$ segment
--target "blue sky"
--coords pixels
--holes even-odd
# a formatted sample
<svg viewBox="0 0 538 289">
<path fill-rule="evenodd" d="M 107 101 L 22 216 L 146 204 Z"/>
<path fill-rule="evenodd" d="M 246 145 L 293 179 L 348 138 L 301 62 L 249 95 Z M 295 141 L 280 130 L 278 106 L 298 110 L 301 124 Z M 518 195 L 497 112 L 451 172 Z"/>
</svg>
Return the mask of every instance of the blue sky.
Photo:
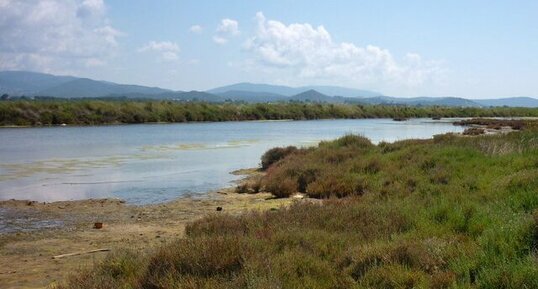
<svg viewBox="0 0 538 289">
<path fill-rule="evenodd" d="M 201 90 L 237 82 L 259 82 L 297 86 L 311 84 L 336 85 L 379 91 L 387 95 L 402 96 L 458 96 L 472 98 L 490 98 L 516 96 L 538 96 L 538 1 L 324 1 L 318 4 L 311 1 L 192 1 L 50 0 L 34 1 L 0 0 L 0 48 L 0 70 L 30 70 L 61 74 L 69 74 L 124 83 L 130 83 L 182 90 Z"/>
</svg>

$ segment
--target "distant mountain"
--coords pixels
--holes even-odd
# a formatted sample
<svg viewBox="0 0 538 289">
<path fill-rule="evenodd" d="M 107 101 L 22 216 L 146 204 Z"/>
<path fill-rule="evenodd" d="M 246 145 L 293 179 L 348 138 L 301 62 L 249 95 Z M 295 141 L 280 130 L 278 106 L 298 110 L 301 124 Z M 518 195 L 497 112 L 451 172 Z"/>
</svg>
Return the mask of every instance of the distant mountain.
<svg viewBox="0 0 538 289">
<path fill-rule="evenodd" d="M 315 90 L 328 96 L 357 97 L 372 97 L 382 95 L 381 93 L 364 90 L 332 86 L 313 86 L 293 87 L 276 85 L 245 83 L 239 83 L 216 88 L 206 91 L 209 93 L 220 94 L 232 91 L 245 91 L 261 93 L 268 93 L 286 96 L 291 96 L 311 90 Z"/>
<path fill-rule="evenodd" d="M 177 95 L 179 95 L 179 99 L 177 100 L 188 101 L 195 101 L 214 102 L 223 102 L 226 100 L 225 99 L 217 95 L 208 93 L 207 92 L 197 91 L 192 91 L 188 92 L 184 92 Z"/>
<path fill-rule="evenodd" d="M 474 100 L 456 97 L 420 97 L 408 98 L 384 96 L 381 93 L 335 86 L 312 86 L 294 87 L 264 84 L 241 83 L 220 87 L 206 91 L 176 91 L 154 87 L 120 84 L 104 81 L 98 81 L 86 78 L 80 78 L 69 76 L 58 76 L 41 73 L 22 71 L 0 71 L 0 95 L 5 94 L 12 96 L 35 96 L 69 98 L 119 98 L 156 99 L 184 101 L 224 102 L 229 100 L 253 103 L 297 101 L 333 103 L 353 103 L 422 106 L 447 106 L 470 107 L 506 106 L 517 107 L 538 107 L 538 99 L 527 97 L 520 97 L 496 99 L 486 99 Z"/>
<path fill-rule="evenodd" d="M 470 100 L 462 98 L 452 97 L 426 97 L 404 98 L 400 98 L 384 96 L 377 96 L 379 97 L 357 99 L 359 100 L 356 101 L 368 104 L 380 104 L 399 105 L 422 106 L 450 106 L 473 107 L 478 107 L 482 105 Z"/>
<path fill-rule="evenodd" d="M 28 95 L 32 95 L 39 91 L 48 89 L 65 83 L 77 79 L 76 77 L 66 76 L 56 76 L 48 74 L 39 73 L 23 71 L 0 71 L 0 93 L 6 93 L 13 96 Z"/>
<path fill-rule="evenodd" d="M 483 106 L 489 107 L 490 106 L 500 106 L 523 107 L 538 107 L 538 99 L 527 97 L 511 97 L 513 98 L 490 99 L 481 99 L 473 100 Z"/>
<path fill-rule="evenodd" d="M 152 95 L 171 91 L 159 88 L 131 85 L 127 85 L 112 83 L 111 82 L 97 81 L 85 78 L 79 78 L 47 89 L 38 91 L 33 95 L 46 96 L 50 96 L 66 98 L 79 98 L 84 97 L 88 98 L 97 97 L 101 97 L 113 94 L 123 94 L 134 93 Z"/>
<path fill-rule="evenodd" d="M 304 90 L 314 90 L 319 92 L 328 96 L 339 96 L 349 98 L 362 97 L 360 98 L 367 97 L 374 97 L 384 95 L 381 93 L 372 91 L 355 89 L 335 86 L 304 86 L 297 89 Z"/>
<path fill-rule="evenodd" d="M 321 93 L 315 90 L 309 90 L 307 91 L 306 91 L 290 97 L 289 99 L 293 101 L 308 102 L 315 102 L 324 103 L 322 102 L 330 103 L 334 102 L 334 98 L 331 97 Z"/>
<path fill-rule="evenodd" d="M 447 106 L 469 107 L 480 107 L 480 104 L 476 103 L 475 101 L 457 97 L 442 97 L 440 98 L 433 98 L 429 101 L 419 101 L 415 104 L 412 101 L 412 105 L 424 105 Z"/>
<path fill-rule="evenodd" d="M 199 91 L 191 91 L 187 92 L 179 91 L 169 91 L 164 93 L 154 94 L 132 93 L 116 94 L 112 94 L 105 96 L 112 98 L 120 98 L 143 99 L 170 100 L 179 101 L 190 101 L 213 102 L 223 102 L 226 100 L 220 96 Z"/>
<path fill-rule="evenodd" d="M 251 102 L 272 102 L 287 101 L 289 98 L 286 96 L 278 94 L 266 92 L 259 92 L 236 90 L 227 91 L 222 93 L 215 93 L 220 96 L 226 100 L 236 101 Z"/>
<path fill-rule="evenodd" d="M 286 96 L 294 95 L 303 91 L 298 91 L 294 88 L 286 86 L 272 85 L 265 84 L 243 83 L 239 83 L 216 88 L 207 91 L 208 93 L 219 94 L 225 93 L 231 91 L 244 91 L 262 93 L 268 93 Z"/>
<path fill-rule="evenodd" d="M 13 96 L 18 96 L 22 95 L 31 96 L 46 96 L 66 98 L 81 98 L 104 97 L 110 95 L 117 95 L 134 93 L 152 95 L 171 91 L 159 88 L 134 85 L 126 85 L 103 81 L 98 81 L 85 78 L 78 78 L 70 76 L 58 76 L 40 73 L 21 71 L 4 71 L 0 73 L 0 94 L 6 93 Z"/>
</svg>

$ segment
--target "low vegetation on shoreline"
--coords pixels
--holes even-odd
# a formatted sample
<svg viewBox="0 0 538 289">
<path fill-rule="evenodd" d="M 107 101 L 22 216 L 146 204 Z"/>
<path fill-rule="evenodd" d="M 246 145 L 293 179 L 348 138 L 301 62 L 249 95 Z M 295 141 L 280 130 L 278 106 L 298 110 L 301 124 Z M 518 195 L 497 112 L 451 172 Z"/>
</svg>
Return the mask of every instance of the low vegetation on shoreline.
<svg viewBox="0 0 538 289">
<path fill-rule="evenodd" d="M 484 134 L 488 133 L 507 132 L 521 130 L 525 129 L 528 126 L 533 126 L 536 122 L 523 119 L 502 119 L 480 118 L 471 118 L 473 119 L 468 119 L 457 121 L 452 124 L 459 125 L 469 127 L 464 130 L 463 135 L 475 136 Z"/>
<path fill-rule="evenodd" d="M 18 101 L 0 101 L 0 126 L 42 126 L 66 124 L 72 125 L 129 124 L 136 123 L 171 122 L 235 121 L 252 120 L 273 120 L 292 119 L 296 120 L 342 118 L 356 119 L 363 118 L 383 118 L 404 119 L 416 117 L 429 117 L 437 119 L 443 117 L 538 117 L 538 108 L 518 108 L 502 107 L 492 108 L 428 107 L 413 107 L 401 106 L 301 103 L 283 103 L 249 104 L 235 103 L 215 104 L 196 102 L 102 100 L 18 100 Z"/>
<path fill-rule="evenodd" d="M 296 192 L 324 200 L 320 202 L 301 201 L 289 207 L 265 212 L 254 212 L 238 216 L 216 213 L 193 223 L 186 228 L 186 238 L 171 242 L 155 251 L 142 254 L 128 250 L 114 253 L 94 268 L 75 275 L 67 281 L 65 288 L 360 288 L 538 288 L 538 131 L 536 125 L 528 120 L 523 131 L 506 134 L 466 137 L 449 134 L 437 136 L 430 140 L 410 140 L 374 145 L 363 137 L 351 135 L 329 142 L 322 142 L 317 148 L 274 150 L 265 156 L 266 174 L 254 185 L 279 197 L 286 197 Z"/>
</svg>

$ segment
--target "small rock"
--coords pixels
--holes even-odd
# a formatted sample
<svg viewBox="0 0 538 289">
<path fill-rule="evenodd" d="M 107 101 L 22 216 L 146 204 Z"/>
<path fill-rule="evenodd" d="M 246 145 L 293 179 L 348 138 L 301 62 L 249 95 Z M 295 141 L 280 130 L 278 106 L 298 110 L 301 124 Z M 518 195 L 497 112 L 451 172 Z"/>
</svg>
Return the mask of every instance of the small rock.
<svg viewBox="0 0 538 289">
<path fill-rule="evenodd" d="M 216 211 L 222 211 L 223 209 L 223 208 L 219 206 L 219 207 L 216 208 Z"/>
</svg>

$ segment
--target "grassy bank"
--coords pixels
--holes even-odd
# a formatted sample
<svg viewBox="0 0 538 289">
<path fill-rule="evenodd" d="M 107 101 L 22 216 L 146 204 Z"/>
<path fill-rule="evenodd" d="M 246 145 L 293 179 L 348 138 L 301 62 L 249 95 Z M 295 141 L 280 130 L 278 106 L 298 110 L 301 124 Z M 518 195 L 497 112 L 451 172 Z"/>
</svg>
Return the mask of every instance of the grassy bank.
<svg viewBox="0 0 538 289">
<path fill-rule="evenodd" d="M 264 156 L 266 175 L 251 185 L 283 198 L 298 191 L 315 198 L 325 198 L 322 202 L 301 201 L 290 207 L 263 213 L 255 212 L 238 216 L 215 214 L 193 223 L 186 228 L 187 236 L 146 254 L 131 251 L 117 252 L 91 270 L 74 275 L 67 283 L 67 288 L 538 288 L 538 129 L 529 123 L 524 131 L 507 134 L 470 137 L 447 135 L 438 136 L 431 140 L 412 140 L 374 145 L 364 138 L 350 135 L 330 142 L 323 142 L 316 148 L 274 151 Z"/>
<path fill-rule="evenodd" d="M 529 116 L 538 117 L 538 108 L 489 108 L 485 109 L 475 108 L 439 107 L 415 107 L 372 105 L 351 105 L 292 103 L 248 104 L 229 103 L 221 104 L 196 103 L 196 102 L 185 103 L 165 101 L 128 101 L 118 100 L 114 101 L 96 100 L 44 100 L 36 101 L 20 100 L 18 101 L 0 101 L 0 125 L 5 126 L 17 125 L 22 126 L 55 125 L 63 124 L 82 125 L 90 125 L 124 123 L 215 121 L 270 120 L 291 119 L 300 120 L 305 119 L 354 118 L 391 118 L 402 119 L 414 117 L 494 117 Z"/>
</svg>

